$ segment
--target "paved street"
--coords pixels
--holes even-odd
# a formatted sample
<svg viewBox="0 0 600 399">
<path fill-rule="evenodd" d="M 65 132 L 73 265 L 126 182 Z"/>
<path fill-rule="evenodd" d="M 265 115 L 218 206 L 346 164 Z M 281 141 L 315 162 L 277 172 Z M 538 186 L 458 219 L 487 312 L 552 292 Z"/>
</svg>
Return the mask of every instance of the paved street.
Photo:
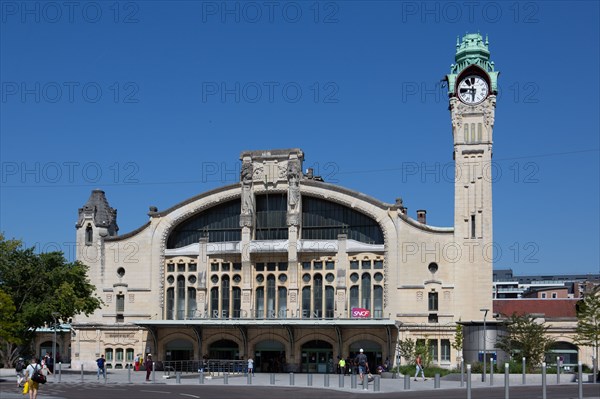
<svg viewBox="0 0 600 399">
<path fill-rule="evenodd" d="M 229 377 L 226 385 L 223 377 L 207 378 L 201 385 L 197 374 L 183 375 L 178 384 L 175 378 L 164 379 L 162 371 L 155 374 L 155 382 L 145 383 L 145 373 L 125 370 L 109 371 L 106 382 L 97 380 L 95 375 L 90 372 L 84 374 L 82 379 L 81 373 L 66 371 L 61 375 L 61 379 L 50 377 L 48 383 L 41 387 L 39 398 L 90 399 L 122 398 L 133 399 L 200 398 L 258 398 L 263 399 L 274 398 L 298 399 L 302 398 L 321 399 L 353 398 L 366 395 L 375 395 L 381 399 L 394 398 L 439 398 L 450 399 L 466 398 L 466 387 L 460 387 L 460 382 L 444 378 L 440 382 L 440 389 L 435 389 L 433 380 L 415 382 L 411 378 L 409 391 L 404 389 L 404 379 L 381 379 L 380 391 L 376 392 L 372 383 L 366 391 L 359 387 L 352 389 L 350 376 L 344 377 L 344 387 L 339 386 L 339 375 L 329 375 L 329 387 L 324 387 L 325 383 L 324 375 L 312 375 L 312 386 L 308 386 L 309 381 L 306 374 L 294 374 L 294 386 L 290 386 L 290 374 L 273 374 L 275 384 L 271 384 L 271 374 L 256 374 L 250 385 L 246 376 Z M 542 389 L 538 376 L 528 376 L 528 385 L 522 385 L 521 375 L 512 375 L 511 380 L 510 399 L 542 398 Z M 561 385 L 556 385 L 556 375 L 548 376 L 547 399 L 578 398 L 578 384 L 571 381 L 571 376 L 562 376 Z M 472 399 L 504 399 L 503 376 L 495 376 L 495 386 L 491 387 L 481 382 L 479 376 L 473 376 Z M 0 399 L 24 398 L 17 388 L 13 371 L 0 369 Z M 600 398 L 600 384 L 584 383 L 583 389 L 585 399 Z"/>
</svg>

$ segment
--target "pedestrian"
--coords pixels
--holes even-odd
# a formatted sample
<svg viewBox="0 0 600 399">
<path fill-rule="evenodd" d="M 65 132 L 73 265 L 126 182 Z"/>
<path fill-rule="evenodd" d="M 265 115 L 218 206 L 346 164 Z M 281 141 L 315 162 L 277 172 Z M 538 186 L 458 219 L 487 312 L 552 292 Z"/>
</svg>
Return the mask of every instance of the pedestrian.
<svg viewBox="0 0 600 399">
<path fill-rule="evenodd" d="M 50 374 L 53 374 L 54 372 L 54 360 L 51 352 L 46 354 L 45 363 L 46 367 Z"/>
<path fill-rule="evenodd" d="M 363 384 L 363 389 L 367 389 L 364 384 L 364 377 L 365 373 L 368 373 L 368 361 L 367 357 L 364 353 L 363 349 L 361 348 L 358 355 L 357 355 L 355 360 L 358 366 L 359 377 L 361 381 L 361 384 Z"/>
<path fill-rule="evenodd" d="M 47 364 L 48 359 L 48 355 L 45 356 L 47 357 L 42 358 L 41 363 L 41 373 L 45 376 L 47 377 L 48 375 L 52 374 L 52 373 Z"/>
<path fill-rule="evenodd" d="M 339 357 L 338 367 L 339 369 L 339 374 L 343 374 L 345 373 L 346 363 L 345 359 L 343 357 Z"/>
<path fill-rule="evenodd" d="M 416 366 L 416 373 L 415 371 L 414 381 L 417 381 L 417 379 L 419 371 L 420 371 L 424 382 L 425 381 L 428 380 L 425 378 L 423 365 L 422 364 L 422 359 L 420 353 L 415 360 Z"/>
<path fill-rule="evenodd" d="M 146 360 L 144 364 L 144 366 L 146 370 L 146 382 L 149 382 L 151 373 L 153 370 L 153 363 L 152 356 L 151 354 L 147 354 Z"/>
<path fill-rule="evenodd" d="M 106 378 L 106 360 L 105 362 L 104 354 L 103 354 L 96 360 L 97 366 L 97 380 L 99 380 L 101 373 L 103 377 L 105 380 Z"/>
<path fill-rule="evenodd" d="M 37 396 L 39 387 L 39 383 L 32 380 L 33 374 L 37 371 L 41 371 L 41 367 L 38 363 L 38 359 L 36 357 L 32 357 L 30 363 L 25 370 L 25 377 L 26 383 L 28 387 L 29 399 L 37 399 Z"/>
<path fill-rule="evenodd" d="M 248 374 L 250 374 L 254 376 L 254 362 L 252 358 L 250 357 L 248 360 L 247 364 L 248 368 Z"/>
<path fill-rule="evenodd" d="M 24 359 L 21 357 L 19 357 L 15 365 L 15 369 L 17 380 L 17 387 L 21 387 L 24 380 L 24 376 L 26 365 Z"/>
<path fill-rule="evenodd" d="M 139 371 L 140 363 L 140 355 L 139 353 L 135 355 L 134 362 L 134 369 L 135 371 Z"/>
</svg>

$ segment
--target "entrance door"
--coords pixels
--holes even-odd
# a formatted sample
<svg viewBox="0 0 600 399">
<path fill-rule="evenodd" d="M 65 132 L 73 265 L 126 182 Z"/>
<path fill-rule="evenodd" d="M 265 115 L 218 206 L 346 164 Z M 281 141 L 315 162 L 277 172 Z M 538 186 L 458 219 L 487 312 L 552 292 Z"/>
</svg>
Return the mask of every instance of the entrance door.
<svg viewBox="0 0 600 399">
<path fill-rule="evenodd" d="M 317 341 L 311 341 L 302 346 L 302 372 L 313 373 L 332 373 L 334 369 L 333 366 L 333 352 L 332 347 L 328 342 L 316 340 Z"/>
</svg>

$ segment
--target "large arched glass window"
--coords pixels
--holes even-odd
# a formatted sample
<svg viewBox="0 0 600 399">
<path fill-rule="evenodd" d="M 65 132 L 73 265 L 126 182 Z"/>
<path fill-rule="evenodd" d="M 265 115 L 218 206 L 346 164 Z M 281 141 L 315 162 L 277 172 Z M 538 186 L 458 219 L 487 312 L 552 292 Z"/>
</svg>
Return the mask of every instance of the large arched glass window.
<svg viewBox="0 0 600 399">
<path fill-rule="evenodd" d="M 241 205 L 240 199 L 236 199 L 210 208 L 188 219 L 177 226 L 170 234 L 167 243 L 167 248 L 178 248 L 197 243 L 201 237 L 208 236 L 209 242 L 216 242 L 237 241 L 241 240 L 241 229 L 239 224 L 239 220 Z"/>
<path fill-rule="evenodd" d="M 305 239 L 326 240 L 336 240 L 339 234 L 347 234 L 348 238 L 362 242 L 373 244 L 384 244 L 383 233 L 378 223 L 368 216 L 362 213 L 343 205 L 333 202 L 308 196 L 303 196 L 302 201 L 302 221 L 301 238 Z"/>
<path fill-rule="evenodd" d="M 287 213 L 287 194 L 280 194 L 273 193 L 273 194 L 256 195 L 256 229 L 255 234 L 257 240 L 273 240 L 288 239 Z"/>
</svg>

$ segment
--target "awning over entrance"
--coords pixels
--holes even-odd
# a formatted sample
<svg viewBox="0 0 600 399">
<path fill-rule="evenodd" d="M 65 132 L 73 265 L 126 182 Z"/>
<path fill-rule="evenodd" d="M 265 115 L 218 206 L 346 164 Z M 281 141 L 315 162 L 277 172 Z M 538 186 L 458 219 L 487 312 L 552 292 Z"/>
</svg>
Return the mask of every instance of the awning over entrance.
<svg viewBox="0 0 600 399">
<path fill-rule="evenodd" d="M 389 319 L 227 319 L 208 318 L 204 319 L 176 320 L 140 320 L 133 323 L 141 327 L 190 327 L 194 326 L 205 327 L 218 327 L 227 326 L 236 327 L 240 326 L 253 327 L 271 326 L 308 327 L 352 327 L 356 328 L 363 327 L 370 328 L 375 327 L 396 326 L 396 321 Z"/>
</svg>

